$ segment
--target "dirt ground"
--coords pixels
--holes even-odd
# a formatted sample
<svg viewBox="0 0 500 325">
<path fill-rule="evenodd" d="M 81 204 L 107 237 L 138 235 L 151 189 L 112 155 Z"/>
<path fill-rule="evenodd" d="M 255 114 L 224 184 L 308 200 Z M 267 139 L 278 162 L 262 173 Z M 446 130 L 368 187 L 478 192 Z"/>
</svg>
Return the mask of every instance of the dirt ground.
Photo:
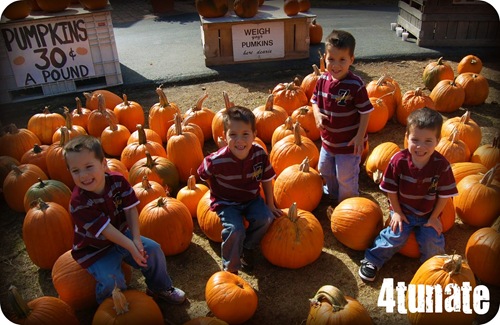
<svg viewBox="0 0 500 325">
<path fill-rule="evenodd" d="M 366 307 L 375 324 L 408 324 L 406 315 L 395 313 L 386 313 L 385 308 L 376 306 L 383 278 L 393 278 L 396 283 L 402 281 L 408 284 L 420 264 L 417 260 L 405 257 L 398 254 L 381 269 L 375 283 L 363 283 L 357 274 L 363 252 L 350 249 L 338 242 L 332 233 L 326 211 L 328 204 L 322 203 L 314 212 L 323 227 L 325 238 L 322 254 L 314 263 L 297 270 L 285 269 L 271 265 L 259 252 L 257 259 L 258 264 L 252 274 L 241 273 L 242 278 L 248 281 L 257 292 L 259 302 L 256 313 L 246 324 L 305 324 L 309 308 L 309 300 L 322 285 L 330 284 L 340 288 L 344 293 L 357 299 Z M 176 256 L 167 257 L 169 271 L 176 285 L 186 291 L 189 301 L 181 306 L 175 306 L 159 303 L 168 324 L 181 324 L 190 319 L 211 314 L 204 300 L 205 283 L 213 273 L 220 270 L 220 244 L 210 242 L 195 223 L 195 229 L 191 245 L 186 251 Z M 1 215 L 0 220 L 0 300 L 3 311 L 8 315 L 12 312 L 7 302 L 7 289 L 12 284 L 16 285 L 24 297 L 29 300 L 44 295 L 58 296 L 51 282 L 51 271 L 38 269 L 29 259 L 22 240 L 22 228 L 23 214 L 10 211 L 2 198 L 0 202 Z M 254 108 L 264 104 L 269 90 L 279 83 L 291 81 L 295 75 L 302 77 L 311 72 L 310 67 L 304 67 L 303 72 L 291 71 L 244 80 L 227 80 L 165 87 L 165 91 L 169 100 L 176 103 L 185 111 L 193 105 L 205 90 L 210 95 L 203 105 L 217 111 L 224 106 L 222 91 L 227 91 L 231 100 L 236 104 Z M 421 72 L 430 59 L 421 61 L 361 62 L 353 64 L 354 71 L 368 83 L 384 74 L 388 74 L 398 81 L 403 92 L 422 86 Z M 482 144 L 491 143 L 494 136 L 498 136 L 500 128 L 500 63 L 484 62 L 483 75 L 489 80 L 490 92 L 485 104 L 470 108 L 473 120 L 481 126 L 483 137 Z M 29 116 L 40 111 L 46 105 L 50 105 L 53 111 L 62 112 L 62 106 L 75 107 L 73 94 L 1 107 L 1 121 L 3 125 L 13 122 L 20 127 L 26 127 Z M 467 239 L 477 229 L 463 224 L 457 217 L 455 226 L 445 234 L 447 252 L 464 255 Z M 404 127 L 390 120 L 382 131 L 369 135 L 370 149 L 383 142 L 392 141 L 403 147 Z M 119 93 L 126 93 L 129 99 L 139 102 L 146 111 L 159 100 L 154 92 L 156 85 L 139 89 L 130 89 L 125 86 L 112 89 Z M 360 188 L 363 196 L 376 200 L 382 207 L 385 219 L 388 214 L 386 201 L 384 196 L 362 169 L 360 176 Z M 488 314 L 475 318 L 478 324 L 484 323 L 496 314 L 500 299 L 500 288 L 488 286 L 491 298 L 491 306 Z M 145 290 L 144 282 L 139 272 L 134 271 L 131 288 Z M 82 324 L 90 324 L 95 309 L 78 312 Z M 206 154 L 215 148 L 213 141 L 208 141 L 204 149 Z M 463 114 L 466 108 L 444 116 L 448 118 Z M 449 61 L 455 72 L 458 61 Z"/>
</svg>

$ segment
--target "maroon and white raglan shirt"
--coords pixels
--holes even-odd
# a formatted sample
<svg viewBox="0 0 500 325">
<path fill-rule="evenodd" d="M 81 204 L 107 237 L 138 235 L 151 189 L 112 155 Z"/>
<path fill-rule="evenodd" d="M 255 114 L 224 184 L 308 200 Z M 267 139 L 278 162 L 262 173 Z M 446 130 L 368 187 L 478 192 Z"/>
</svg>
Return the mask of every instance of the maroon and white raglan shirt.
<svg viewBox="0 0 500 325">
<path fill-rule="evenodd" d="M 458 194 L 453 173 L 450 165 L 446 158 L 436 151 L 431 156 L 429 161 L 424 167 L 420 169 L 414 166 L 408 149 L 404 149 L 396 154 L 392 157 L 379 186 L 381 190 L 391 193 L 398 193 L 398 199 L 403 213 L 427 218 L 431 215 L 438 197 L 445 198 L 455 196 Z"/>
<path fill-rule="evenodd" d="M 270 181 L 275 177 L 275 173 L 269 161 L 268 155 L 260 145 L 253 144 L 246 159 L 241 160 L 232 154 L 227 145 L 226 146 L 207 156 L 199 167 L 197 171 L 201 179 L 210 183 L 211 205 L 210 209 L 214 211 L 220 206 L 234 205 L 251 201 L 260 195 L 260 183 Z"/>
<path fill-rule="evenodd" d="M 104 194 L 99 195 L 82 189 L 77 186 L 74 187 L 70 203 L 70 213 L 75 224 L 74 241 L 73 247 L 71 252 L 73 257 L 82 267 L 87 268 L 106 253 L 115 244 L 103 237 L 102 232 L 107 225 L 111 224 L 116 228 L 123 233 L 128 229 L 128 224 L 126 220 L 125 211 L 140 203 L 133 189 L 125 178 L 119 173 L 110 172 L 106 173 Z"/>
<path fill-rule="evenodd" d="M 365 85 L 361 78 L 349 71 L 347 75 L 344 79 L 340 80 L 333 79 L 330 73 L 326 72 L 321 75 L 317 82 L 316 87 L 311 98 L 311 102 L 317 104 L 321 113 L 329 117 L 328 121 L 323 121 L 324 128 L 321 131 L 322 147 L 332 154 L 352 154 L 354 151 L 354 145 L 346 145 L 356 136 L 360 122 L 360 114 L 368 114 L 374 109 L 369 99 Z M 367 134 L 365 136 L 365 146 L 368 139 Z"/>
</svg>

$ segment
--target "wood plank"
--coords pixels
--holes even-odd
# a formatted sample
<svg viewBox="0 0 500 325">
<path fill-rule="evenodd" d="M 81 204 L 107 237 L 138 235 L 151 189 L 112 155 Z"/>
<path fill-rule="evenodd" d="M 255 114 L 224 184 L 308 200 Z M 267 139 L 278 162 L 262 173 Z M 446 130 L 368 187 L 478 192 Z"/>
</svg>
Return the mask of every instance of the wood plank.
<svg viewBox="0 0 500 325">
<path fill-rule="evenodd" d="M 225 57 L 233 57 L 233 47 L 232 30 L 229 28 L 225 28 L 220 30 L 220 35 L 219 33 L 220 41 L 220 56 Z"/>
<path fill-rule="evenodd" d="M 216 57 L 220 56 L 219 39 L 219 30 L 217 29 L 204 29 L 205 25 L 203 25 L 202 27 L 201 25 L 202 38 L 203 50 L 205 57 L 210 58 Z"/>
</svg>

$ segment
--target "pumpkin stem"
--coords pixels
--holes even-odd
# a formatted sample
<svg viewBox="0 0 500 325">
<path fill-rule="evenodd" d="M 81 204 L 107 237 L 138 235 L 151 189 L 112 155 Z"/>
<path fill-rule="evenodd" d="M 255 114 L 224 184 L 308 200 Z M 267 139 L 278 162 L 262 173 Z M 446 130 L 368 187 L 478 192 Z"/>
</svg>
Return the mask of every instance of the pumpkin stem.
<svg viewBox="0 0 500 325">
<path fill-rule="evenodd" d="M 485 173 L 479 182 L 479 183 L 488 187 L 490 186 L 495 177 L 496 170 L 500 164 L 500 163 L 497 163 L 497 164 Z"/>
<path fill-rule="evenodd" d="M 287 118 L 284 123 L 286 131 L 287 130 L 293 131 L 293 127 L 294 127 L 292 118 L 290 116 L 288 117 Z"/>
<path fill-rule="evenodd" d="M 145 151 L 146 159 L 146 166 L 151 170 L 156 164 L 156 163 L 153 159 L 149 151 Z"/>
<path fill-rule="evenodd" d="M 104 116 L 106 113 L 105 99 L 103 95 L 99 93 L 97 96 L 98 101 L 97 110 L 101 112 Z"/>
<path fill-rule="evenodd" d="M 203 95 L 199 98 L 195 106 L 192 110 L 194 111 L 198 111 L 202 110 L 202 106 L 205 99 L 208 98 L 208 95 L 206 91 L 205 91 Z"/>
<path fill-rule="evenodd" d="M 128 101 L 127 95 L 126 94 L 122 94 L 123 101 L 123 105 L 126 106 L 130 106 L 129 102 Z"/>
<path fill-rule="evenodd" d="M 225 91 L 223 91 L 223 96 L 225 104 L 225 108 L 228 109 L 235 106 L 234 103 L 232 103 L 229 99 L 228 93 Z"/>
<path fill-rule="evenodd" d="M 67 127 L 65 126 L 63 126 L 59 129 L 61 134 L 60 138 L 60 142 L 59 144 L 62 148 L 69 140 L 69 131 Z"/>
<path fill-rule="evenodd" d="M 310 301 L 311 306 L 320 304 L 321 302 L 325 300 L 332 306 L 333 312 L 337 312 L 344 309 L 344 308 L 348 303 L 342 291 L 335 287 L 330 285 L 325 285 L 319 289 L 315 295 Z"/>
<path fill-rule="evenodd" d="M 312 66 L 314 75 L 319 76 L 321 75 L 321 71 L 320 70 L 316 64 L 313 64 Z"/>
<path fill-rule="evenodd" d="M 159 197 L 157 201 L 156 207 L 161 207 L 165 206 L 165 204 L 164 197 Z"/>
<path fill-rule="evenodd" d="M 65 123 L 66 127 L 70 130 L 73 129 L 72 118 L 68 107 L 64 106 Z"/>
<path fill-rule="evenodd" d="M 117 131 L 118 128 L 116 123 L 113 121 L 109 115 L 106 115 L 105 117 L 111 131 Z"/>
<path fill-rule="evenodd" d="M 301 136 L 300 131 L 300 123 L 298 122 L 297 121 L 294 125 L 293 132 L 294 130 L 294 142 L 297 146 L 301 146 L 302 144 Z"/>
<path fill-rule="evenodd" d="M 76 109 L 77 114 L 81 115 L 83 114 L 82 109 L 82 104 L 80 98 L 76 97 L 75 98 L 76 106 L 75 111 Z"/>
<path fill-rule="evenodd" d="M 265 111 L 272 111 L 273 109 L 274 97 L 275 96 L 271 93 L 268 97 L 266 101 L 265 107 Z"/>
<path fill-rule="evenodd" d="M 288 215 L 287 215 L 289 219 L 293 222 L 294 222 L 298 219 L 298 215 L 297 206 L 296 202 L 293 202 L 288 211 Z"/>
<path fill-rule="evenodd" d="M 156 87 L 156 93 L 158 94 L 159 98 L 159 106 L 162 107 L 166 107 L 170 106 L 170 102 L 169 104 L 166 94 L 163 92 L 162 88 L 158 87 L 157 89 Z"/>
<path fill-rule="evenodd" d="M 299 166 L 299 170 L 305 173 L 309 173 L 310 166 L 309 164 L 309 160 L 307 156 L 306 157 Z"/>
<path fill-rule="evenodd" d="M 452 256 L 447 255 L 443 256 L 443 257 L 447 258 L 442 267 L 443 270 L 447 272 L 451 275 L 459 274 L 461 270 L 462 265 L 462 261 L 463 259 L 461 255 L 457 254 L 450 255 Z"/>
<path fill-rule="evenodd" d="M 42 153 L 43 150 L 42 149 L 39 144 L 34 144 L 33 150 L 32 148 L 33 153 L 38 154 Z"/>
<path fill-rule="evenodd" d="M 320 64 L 320 72 L 323 73 L 326 69 L 325 59 L 323 53 L 318 49 Z"/>
<path fill-rule="evenodd" d="M 15 313 L 19 318 L 24 319 L 28 317 L 31 312 L 31 310 L 28 306 L 27 302 L 23 299 L 18 290 L 14 285 L 10 285 L 9 290 L 8 297 L 12 307 L 13 307 Z"/>
<path fill-rule="evenodd" d="M 181 135 L 183 134 L 182 129 L 182 119 L 180 115 L 181 114 L 176 113 L 175 115 L 174 113 L 174 120 L 175 134 L 180 136 Z"/>
<path fill-rule="evenodd" d="M 121 315 L 127 313 L 129 310 L 129 304 L 125 296 L 117 286 L 115 282 L 115 286 L 112 292 L 112 298 L 114 306 L 115 312 L 116 310 L 117 315 Z"/>
<path fill-rule="evenodd" d="M 49 207 L 49 205 L 43 199 L 39 197 L 39 198 L 30 202 L 30 208 L 37 207 L 43 212 L 45 212 Z"/>
<path fill-rule="evenodd" d="M 143 144 L 143 145 L 147 143 L 147 140 L 145 132 L 143 126 L 141 124 L 137 124 L 136 126 L 138 133 L 138 140 L 139 144 Z"/>
<path fill-rule="evenodd" d="M 466 125 L 469 123 L 471 114 L 471 111 L 467 110 L 466 111 L 463 115 L 462 115 L 460 119 L 460 123 L 462 123 Z"/>
<path fill-rule="evenodd" d="M 190 175 L 188 178 L 187 183 L 187 185 L 186 185 L 189 190 L 195 190 L 197 189 L 196 184 L 196 179 L 194 175 Z"/>
<path fill-rule="evenodd" d="M 491 229 L 492 228 L 497 232 L 499 232 L 500 230 L 500 217 L 497 217 L 497 218 L 493 224 L 491 225 Z"/>
<path fill-rule="evenodd" d="M 144 175 L 142 179 L 142 185 L 143 189 L 147 189 L 146 190 L 151 188 L 152 187 L 148 179 L 147 175 Z"/>
</svg>

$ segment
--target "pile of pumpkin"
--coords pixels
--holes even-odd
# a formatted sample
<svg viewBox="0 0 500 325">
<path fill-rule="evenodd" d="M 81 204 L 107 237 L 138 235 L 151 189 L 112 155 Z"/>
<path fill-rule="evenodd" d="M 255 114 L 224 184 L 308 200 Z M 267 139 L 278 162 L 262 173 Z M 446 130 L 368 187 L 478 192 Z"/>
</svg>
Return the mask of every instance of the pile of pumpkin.
<svg viewBox="0 0 500 325">
<path fill-rule="evenodd" d="M 130 182 L 142 204 L 138 205 L 141 234 L 159 242 L 166 256 L 184 252 L 191 244 L 194 217 L 203 233 L 212 241 L 220 243 L 222 226 L 216 214 L 209 209 L 209 192 L 194 173 L 204 158 L 203 149 L 206 140 L 211 139 L 220 146 L 224 145 L 223 136 L 222 113 L 233 105 L 227 93 L 223 93 L 225 107 L 216 112 L 202 105 L 208 94 L 200 97 L 194 107 L 183 113 L 174 102 L 169 101 L 163 89 L 157 87 L 158 102 L 150 108 L 147 116 L 139 103 L 105 90 L 85 93 L 85 108 L 77 97 L 74 109 L 64 108 L 65 116 L 45 110 L 31 117 L 25 129 L 8 124 L 0 138 L 0 179 L 5 200 L 12 210 L 26 213 L 23 226 L 23 239 L 29 256 L 35 265 L 44 269 L 52 269 L 52 280 L 60 299 L 69 306 L 68 310 L 79 310 L 95 306 L 94 279 L 74 261 L 69 251 L 72 243 L 72 222 L 67 210 L 73 182 L 62 156 L 62 148 L 70 138 L 83 134 L 90 134 L 101 139 L 109 170 L 121 172 Z M 314 120 L 310 99 L 317 79 L 325 69 L 323 57 L 319 67 L 313 66 L 314 71 L 302 79 L 276 85 L 263 104 L 252 109 L 256 117 L 257 141 L 266 151 L 270 146 L 269 157 L 277 175 L 274 185 L 275 202 L 285 213 L 274 221 L 261 243 L 262 253 L 269 262 L 280 267 L 296 269 L 312 263 L 320 256 L 324 243 L 323 228 L 312 212 L 321 202 L 323 180 L 316 170 L 319 154 L 316 143 L 320 136 Z M 453 226 L 456 213 L 464 223 L 480 228 L 468 241 L 466 256 L 475 275 L 486 283 L 500 285 L 494 273 L 499 267 L 499 229 L 489 228 L 500 212 L 499 191 L 499 174 L 496 170 L 500 155 L 498 140 L 481 146 L 481 130 L 467 112 L 460 118 L 449 118 L 443 126 L 443 137 L 437 149 L 451 161 L 460 194 L 449 202 L 441 218 L 445 232 Z M 454 79 L 447 79 L 438 72 L 427 78 L 424 70 L 424 81 L 427 88 L 431 88 L 426 79 L 436 82 L 429 97 L 421 90 L 402 94 L 395 79 L 385 76 L 366 85 L 375 109 L 370 118 L 370 124 L 384 124 L 394 116 L 402 125 L 412 110 L 427 106 L 442 112 L 450 112 L 448 105 L 444 111 L 438 98 L 458 89 L 462 89 L 464 101 L 477 94 L 476 89 L 468 95 L 467 83 L 461 84 L 457 81 L 464 72 Z M 345 199 L 329 212 L 332 232 L 341 243 L 354 250 L 366 250 L 383 226 L 383 214 L 379 204 L 365 197 Z M 215 316 L 229 323 L 242 323 L 251 318 L 257 307 L 257 294 L 240 276 L 218 271 L 206 282 L 206 303 Z M 378 181 L 390 158 L 399 148 L 395 143 L 382 143 L 369 153 L 365 148 L 366 172 Z M 323 321 L 316 310 L 320 305 L 332 309 L 332 305 L 351 303 L 351 299 L 323 288 L 311 306 L 310 324 Z M 112 302 L 100 305 L 95 317 L 103 312 L 118 317 L 141 311 L 131 293 L 138 296 L 137 301 L 152 300 L 141 293 L 127 290 L 124 294 L 130 305 L 128 312 L 118 316 L 111 308 Z M 418 247 L 413 237 L 400 253 L 418 258 Z M 222 296 L 228 291 L 241 293 L 232 300 L 222 300 Z M 124 305 L 123 295 L 116 291 L 116 305 Z M 447 64 L 441 59 L 430 64 L 440 69 Z M 478 71 L 471 74 L 471 82 L 480 79 Z M 130 280 L 131 268 L 124 264 L 124 271 Z M 43 237 L 36 235 L 41 232 L 48 235 Z M 334 294 L 335 299 L 323 299 Z M 474 57 L 474 66 L 480 60 Z M 239 306 L 246 306 L 244 313 Z"/>
<path fill-rule="evenodd" d="M 265 0 L 209 0 L 195 0 L 195 4 L 198 14 L 205 18 L 216 18 L 225 16 L 230 9 L 228 4 L 231 2 L 234 12 L 239 18 L 252 18 L 258 13 L 259 7 L 264 4 Z M 311 6 L 310 0 L 284 0 L 282 8 L 285 14 L 289 16 L 294 16 L 301 12 L 307 12 Z"/>
</svg>

